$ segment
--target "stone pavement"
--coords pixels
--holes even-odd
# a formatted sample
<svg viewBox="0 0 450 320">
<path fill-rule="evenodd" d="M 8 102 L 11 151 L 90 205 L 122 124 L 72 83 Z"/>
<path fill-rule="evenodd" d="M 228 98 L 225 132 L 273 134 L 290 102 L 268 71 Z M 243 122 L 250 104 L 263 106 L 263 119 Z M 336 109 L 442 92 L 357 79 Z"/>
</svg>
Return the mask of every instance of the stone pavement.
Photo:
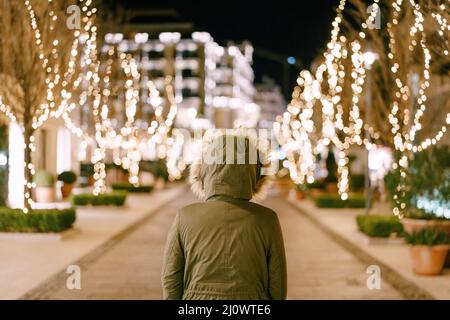
<svg viewBox="0 0 450 320">
<path fill-rule="evenodd" d="M 310 199 L 300 201 L 290 197 L 288 200 L 295 206 L 299 208 L 302 213 L 338 242 L 356 255 L 362 260 L 368 263 L 379 265 L 382 273 L 394 287 L 401 291 L 403 295 L 409 299 L 439 299 L 450 300 L 450 269 L 446 268 L 440 276 L 421 276 L 414 273 L 412 269 L 409 251 L 409 246 L 402 242 L 380 243 L 369 244 L 366 239 L 357 229 L 356 220 L 356 216 L 364 211 L 364 209 L 318 209 Z M 390 207 L 383 208 L 382 204 L 376 203 L 372 211 L 374 213 L 390 213 Z"/>
<path fill-rule="evenodd" d="M 0 299 L 18 299 L 35 287 L 39 286 L 60 272 L 66 277 L 65 269 L 75 261 L 80 260 L 88 261 L 97 257 L 97 252 L 103 252 L 115 243 L 120 241 L 128 231 L 145 219 L 161 206 L 188 190 L 184 184 L 171 184 L 166 189 L 154 191 L 149 195 L 128 195 L 126 207 L 86 207 L 77 209 L 77 220 L 74 227 L 80 231 L 61 241 L 33 240 L 25 238 L 19 239 L 0 239 Z"/>
<path fill-rule="evenodd" d="M 81 261 L 81 290 L 67 290 L 65 283 L 67 275 L 63 274 L 34 291 L 26 298 L 39 299 L 162 299 L 160 276 L 166 234 L 177 208 L 194 201 L 192 194 L 187 193 L 166 205 L 149 219 L 114 245 L 103 252 L 97 252 L 95 257 L 86 262 Z M 367 275 L 366 271 L 367 265 L 363 264 L 353 255 L 342 247 L 289 204 L 286 200 L 278 197 L 271 197 L 262 203 L 277 211 L 281 222 L 286 246 L 288 266 L 288 299 L 402 299 L 401 295 L 383 280 L 381 290 L 369 290 L 366 286 Z"/>
</svg>

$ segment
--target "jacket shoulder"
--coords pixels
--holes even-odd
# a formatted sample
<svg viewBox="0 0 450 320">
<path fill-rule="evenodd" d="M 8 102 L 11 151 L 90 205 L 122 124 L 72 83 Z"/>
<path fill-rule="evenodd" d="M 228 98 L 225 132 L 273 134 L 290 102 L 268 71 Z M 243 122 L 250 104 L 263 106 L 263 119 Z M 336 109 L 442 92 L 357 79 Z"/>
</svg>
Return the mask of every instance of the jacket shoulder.
<svg viewBox="0 0 450 320">
<path fill-rule="evenodd" d="M 264 216 L 264 219 L 261 219 L 271 224 L 278 221 L 278 216 L 276 212 L 270 208 L 264 206 L 260 204 L 253 202 L 249 202 L 251 209 L 252 212 L 256 212 L 260 218 Z"/>
<path fill-rule="evenodd" d="M 185 206 L 179 209 L 178 210 L 178 214 L 181 215 L 187 214 L 191 212 L 194 212 L 199 209 L 205 205 L 205 202 L 196 202 L 198 203 L 193 203 Z"/>
</svg>

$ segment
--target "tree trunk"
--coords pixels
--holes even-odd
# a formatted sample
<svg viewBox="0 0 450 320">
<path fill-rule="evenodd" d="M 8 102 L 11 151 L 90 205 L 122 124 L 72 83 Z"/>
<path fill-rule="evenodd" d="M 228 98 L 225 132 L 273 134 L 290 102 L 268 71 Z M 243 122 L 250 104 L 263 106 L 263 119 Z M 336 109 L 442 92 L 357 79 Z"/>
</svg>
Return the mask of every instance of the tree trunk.
<svg viewBox="0 0 450 320">
<path fill-rule="evenodd" d="M 31 173 L 30 164 L 32 164 L 31 153 L 33 151 L 29 148 L 30 140 L 31 135 L 32 137 L 33 130 L 30 128 L 25 128 L 24 133 L 24 141 L 25 145 L 24 150 L 24 176 L 25 180 L 24 189 L 24 208 L 31 209 L 29 198 L 30 200 L 32 197 L 32 192 L 33 188 L 31 186 L 32 181 L 33 177 Z"/>
<path fill-rule="evenodd" d="M 23 125 L 24 130 L 23 134 L 24 142 L 24 182 L 24 209 L 31 209 L 32 189 L 32 177 L 31 171 L 30 164 L 32 164 L 30 144 L 30 139 L 34 131 L 32 127 L 31 104 L 27 96 L 27 91 L 25 94 L 24 104 Z"/>
</svg>

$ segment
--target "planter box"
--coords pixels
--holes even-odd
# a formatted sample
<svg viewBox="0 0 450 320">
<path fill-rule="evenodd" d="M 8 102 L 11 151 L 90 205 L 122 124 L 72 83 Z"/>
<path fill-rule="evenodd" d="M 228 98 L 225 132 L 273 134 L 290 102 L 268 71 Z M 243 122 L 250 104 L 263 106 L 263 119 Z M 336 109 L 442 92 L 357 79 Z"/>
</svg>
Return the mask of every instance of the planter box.
<svg viewBox="0 0 450 320">
<path fill-rule="evenodd" d="M 401 245 L 405 244 L 404 238 L 398 237 L 393 238 L 389 237 L 370 237 L 365 234 L 361 232 L 357 231 L 356 233 L 358 238 L 361 243 L 368 245 Z"/>
<path fill-rule="evenodd" d="M 420 219 L 402 218 L 401 222 L 404 228 L 405 232 L 410 233 L 421 230 L 427 228 L 435 228 L 439 230 L 444 230 L 450 235 L 450 220 L 432 220 Z M 450 252 L 449 252 L 445 263 L 445 267 L 450 267 Z"/>
<path fill-rule="evenodd" d="M 413 270 L 416 274 L 423 275 L 437 275 L 441 274 L 445 261 L 447 255 L 450 247 L 449 245 L 439 245 L 433 246 L 418 245 L 410 247 L 410 252 L 413 266 Z"/>
<path fill-rule="evenodd" d="M 410 233 L 414 232 L 415 231 L 419 231 L 426 228 L 434 228 L 438 230 L 443 230 L 447 232 L 450 236 L 450 221 L 448 220 L 432 220 L 420 219 L 402 218 L 401 222 L 404 228 L 405 232 Z"/>
<path fill-rule="evenodd" d="M 124 206 L 106 205 L 84 205 L 76 206 L 78 213 L 78 210 L 93 210 L 93 209 L 99 212 L 104 211 L 111 211 L 115 213 L 129 209 L 131 207 L 127 204 L 122 205 Z"/>
<path fill-rule="evenodd" d="M 8 240 L 29 241 L 47 241 L 52 242 L 65 240 L 74 236 L 80 233 L 80 230 L 76 228 L 72 228 L 56 233 L 32 233 L 0 232 L 0 240 Z"/>
</svg>

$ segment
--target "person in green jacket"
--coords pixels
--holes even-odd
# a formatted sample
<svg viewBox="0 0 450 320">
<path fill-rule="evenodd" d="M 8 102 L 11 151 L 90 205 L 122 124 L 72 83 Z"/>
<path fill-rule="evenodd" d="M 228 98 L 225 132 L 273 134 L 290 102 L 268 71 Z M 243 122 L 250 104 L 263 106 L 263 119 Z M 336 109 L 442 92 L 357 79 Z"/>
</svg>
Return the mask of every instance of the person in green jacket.
<svg viewBox="0 0 450 320">
<path fill-rule="evenodd" d="M 261 174 L 262 165 L 259 156 L 257 161 L 249 161 L 256 144 L 246 137 L 239 142 L 239 136 L 221 135 L 214 138 L 209 147 L 214 161 L 202 161 L 190 167 L 191 188 L 204 202 L 191 204 L 180 209 L 169 232 L 165 250 L 162 280 L 164 299 L 187 299 L 254 300 L 273 299 L 277 300 L 286 299 L 287 283 L 285 250 L 279 221 L 275 211 L 250 201 L 261 188 L 266 177 Z M 245 154 L 245 161 L 239 160 L 237 154 Z M 228 142 L 232 140 L 236 143 L 231 149 Z M 231 155 L 233 161 L 229 161 L 230 155 L 227 150 L 234 150 Z"/>
</svg>

